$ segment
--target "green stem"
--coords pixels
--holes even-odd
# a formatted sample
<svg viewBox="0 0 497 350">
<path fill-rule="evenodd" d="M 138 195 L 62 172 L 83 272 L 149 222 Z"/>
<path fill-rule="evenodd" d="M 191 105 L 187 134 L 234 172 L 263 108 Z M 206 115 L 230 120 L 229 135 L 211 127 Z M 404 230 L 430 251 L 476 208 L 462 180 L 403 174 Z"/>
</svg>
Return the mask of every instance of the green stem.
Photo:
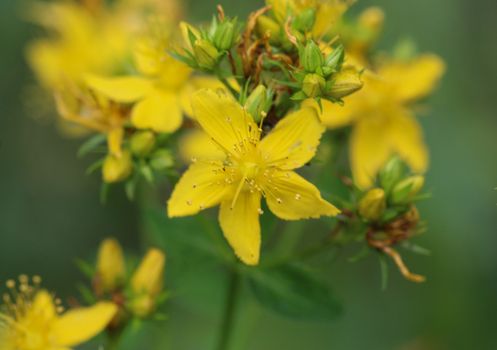
<svg viewBox="0 0 497 350">
<path fill-rule="evenodd" d="M 229 348 L 230 340 L 233 332 L 237 302 L 238 297 L 240 288 L 240 277 L 238 272 L 234 269 L 230 269 L 229 276 L 227 296 L 227 299 L 221 326 L 221 331 L 217 348 L 217 350 L 228 350 Z"/>
</svg>

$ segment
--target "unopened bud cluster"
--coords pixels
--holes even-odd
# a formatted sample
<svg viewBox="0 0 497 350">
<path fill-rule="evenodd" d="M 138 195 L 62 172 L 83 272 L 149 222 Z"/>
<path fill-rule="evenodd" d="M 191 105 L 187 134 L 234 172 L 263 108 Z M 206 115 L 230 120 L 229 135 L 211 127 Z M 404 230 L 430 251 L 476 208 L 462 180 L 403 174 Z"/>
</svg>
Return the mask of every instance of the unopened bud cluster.
<svg viewBox="0 0 497 350">
<path fill-rule="evenodd" d="M 395 219 L 409 211 L 417 200 L 421 198 L 420 194 L 423 188 L 425 178 L 421 175 L 413 174 L 408 173 L 407 166 L 397 157 L 393 157 L 380 171 L 376 180 L 376 186 L 364 192 L 361 197 L 358 203 L 358 212 L 361 218 L 370 222 L 385 223 Z"/>
<path fill-rule="evenodd" d="M 93 278 L 93 292 L 97 299 L 103 299 L 110 298 L 120 305 L 121 311 L 114 323 L 118 326 L 125 322 L 131 317 L 145 318 L 150 316 L 155 312 L 157 307 L 164 298 L 163 286 L 165 263 L 165 253 L 156 248 L 152 248 L 147 252 L 142 261 L 132 274 L 128 277 L 126 266 L 126 261 L 120 244 L 114 238 L 110 238 L 103 241 L 100 246 L 97 258 L 96 268 Z"/>
</svg>

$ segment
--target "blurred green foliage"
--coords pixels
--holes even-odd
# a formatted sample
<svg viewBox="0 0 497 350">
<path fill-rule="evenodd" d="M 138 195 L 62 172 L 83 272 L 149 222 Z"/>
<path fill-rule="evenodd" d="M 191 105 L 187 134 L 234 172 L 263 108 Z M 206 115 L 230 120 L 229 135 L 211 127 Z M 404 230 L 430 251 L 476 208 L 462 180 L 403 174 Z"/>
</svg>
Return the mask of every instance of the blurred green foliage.
<svg viewBox="0 0 497 350">
<path fill-rule="evenodd" d="M 421 119 L 431 151 L 431 168 L 426 182 L 434 197 L 421 205 L 421 213 L 428 223 L 428 233 L 416 241 L 433 252 L 431 256 L 406 255 L 407 262 L 415 271 L 428 275 L 428 282 L 419 286 L 406 282 L 392 267 L 388 289 L 381 291 L 378 259 L 371 257 L 354 264 L 348 263 L 346 258 L 355 252 L 343 252 L 326 270 L 336 292 L 346 305 L 343 316 L 331 322 L 310 322 L 284 318 L 264 309 L 248 294 L 240 303 L 233 349 L 376 349 L 497 349 L 495 314 L 497 310 L 497 191 L 497 163 L 494 156 L 497 145 L 496 90 L 494 78 L 497 74 L 497 47 L 495 43 L 497 1 L 444 0 L 432 1 L 359 0 L 352 10 L 352 14 L 369 5 L 381 5 L 386 13 L 386 28 L 380 47 L 389 50 L 401 38 L 415 39 L 420 50 L 436 52 L 447 61 L 448 71 L 438 91 L 430 101 L 430 108 Z M 73 263 L 76 257 L 91 259 L 101 238 L 110 235 L 118 237 L 129 253 L 141 253 L 141 213 L 117 190 L 111 193 L 109 202 L 103 207 L 99 202 L 99 177 L 83 175 L 90 160 L 75 157 L 80 140 L 63 138 L 57 131 L 39 99 L 33 99 L 33 78 L 24 60 L 24 47 L 37 31 L 22 20 L 23 1 L 6 0 L 0 2 L 0 111 L 0 282 L 22 273 L 43 275 L 46 286 L 64 296 L 77 294 L 75 283 L 85 280 Z M 167 306 L 168 320 L 162 323 L 151 323 L 133 333 L 135 329 L 129 330 L 123 349 L 210 349 L 216 340 L 225 293 L 226 275 L 207 254 L 188 261 L 190 250 L 170 255 L 167 285 L 173 295 Z M 203 0 L 186 1 L 191 20 L 208 20 L 217 2 Z M 260 1 L 220 0 L 228 14 L 245 14 L 260 5 Z M 152 199 L 158 205 L 166 201 L 165 189 Z M 199 228 L 184 229 L 186 236 Z"/>
</svg>

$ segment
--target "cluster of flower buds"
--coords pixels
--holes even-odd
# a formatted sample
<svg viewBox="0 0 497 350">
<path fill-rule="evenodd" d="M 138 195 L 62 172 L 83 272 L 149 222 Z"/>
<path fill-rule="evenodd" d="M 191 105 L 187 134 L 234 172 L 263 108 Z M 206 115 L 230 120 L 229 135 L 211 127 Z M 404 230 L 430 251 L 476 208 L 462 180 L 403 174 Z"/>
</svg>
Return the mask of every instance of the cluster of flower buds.
<svg viewBox="0 0 497 350">
<path fill-rule="evenodd" d="M 410 273 L 404 265 L 398 253 L 391 247 L 409 239 L 420 232 L 419 222 L 420 218 L 415 202 L 427 196 L 421 193 L 424 183 L 424 177 L 420 175 L 410 174 L 406 165 L 399 158 L 394 157 L 382 168 L 377 177 L 375 186 L 369 189 L 362 194 L 357 206 L 358 216 L 368 225 L 366 239 L 369 246 L 385 253 L 393 258 L 406 278 L 416 282 L 424 281 L 424 277 Z"/>
<path fill-rule="evenodd" d="M 135 183 L 141 175 L 149 182 L 153 182 L 155 178 L 154 173 L 166 171 L 174 166 L 174 160 L 170 150 L 163 147 L 158 147 L 164 141 L 164 137 L 158 135 L 151 131 L 137 131 L 124 142 L 122 151 L 118 154 L 108 154 L 105 158 L 102 167 L 103 180 L 107 183 L 113 183 L 127 180 Z"/>
<path fill-rule="evenodd" d="M 208 28 L 197 28 L 184 22 L 180 24 L 187 42 L 187 48 L 185 48 L 183 53 L 176 53 L 175 56 L 193 68 L 209 72 L 211 72 L 215 70 L 226 53 L 235 46 L 240 37 L 240 32 L 242 27 L 236 18 L 229 18 L 225 17 L 222 8 L 218 6 L 219 12 L 218 18 L 214 16 L 210 25 Z"/>
<path fill-rule="evenodd" d="M 96 268 L 93 277 L 92 283 L 94 296 L 98 300 L 110 299 L 120 307 L 120 311 L 114 320 L 111 326 L 120 327 L 131 317 L 144 318 L 152 316 L 156 311 L 158 305 L 165 300 L 166 295 L 163 289 L 163 284 L 165 264 L 165 254 L 159 249 L 151 248 L 147 253 L 139 265 L 129 277 L 127 273 L 126 262 L 121 246 L 116 240 L 111 238 L 103 241 L 100 246 L 97 258 Z"/>
<path fill-rule="evenodd" d="M 322 98 L 335 102 L 339 102 L 342 98 L 359 90 L 363 84 L 360 77 L 361 72 L 351 65 L 344 65 L 344 49 L 341 44 L 334 48 L 328 47 L 325 50 L 330 52 L 326 55 L 315 41 L 310 40 L 304 45 L 299 45 L 298 48 L 301 68 L 291 73 L 298 84 L 299 91 L 292 95 L 292 99 L 299 100 L 304 100 L 310 98 L 318 100 Z"/>
</svg>

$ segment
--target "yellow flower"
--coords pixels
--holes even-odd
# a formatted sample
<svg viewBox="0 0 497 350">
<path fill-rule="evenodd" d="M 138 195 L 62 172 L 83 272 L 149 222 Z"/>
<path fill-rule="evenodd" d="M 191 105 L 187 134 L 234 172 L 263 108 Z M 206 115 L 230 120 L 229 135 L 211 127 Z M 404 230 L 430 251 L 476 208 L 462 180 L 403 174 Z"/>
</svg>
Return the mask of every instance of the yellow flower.
<svg viewBox="0 0 497 350">
<path fill-rule="evenodd" d="M 126 275 L 126 269 L 122 249 L 118 241 L 112 237 L 104 240 L 100 245 L 97 258 L 96 273 L 97 278 L 96 279 L 97 284 L 101 287 L 103 291 L 113 291 L 124 282 Z"/>
<path fill-rule="evenodd" d="M 48 31 L 52 31 L 55 34 L 35 41 L 27 48 L 27 58 L 41 83 L 45 88 L 58 90 L 62 89 L 67 81 L 81 82 L 84 74 L 91 72 L 98 73 L 111 72 L 126 54 L 128 49 L 128 34 L 126 23 L 117 18 L 115 14 L 104 12 L 96 14 L 91 12 L 83 6 L 75 3 L 58 1 L 53 3 L 36 3 L 31 10 L 31 17 Z"/>
<path fill-rule="evenodd" d="M 124 110 L 119 106 L 97 93 L 91 92 L 87 89 L 79 87 L 73 84 L 66 84 L 66 88 L 62 91 L 56 92 L 54 96 L 57 110 L 63 120 L 82 127 L 89 130 L 99 132 L 107 135 L 108 150 L 110 154 L 117 157 L 121 157 L 122 153 L 121 147 L 124 136 L 124 126 L 128 118 Z"/>
<path fill-rule="evenodd" d="M 157 132 L 163 132 L 170 133 L 176 131 L 181 125 L 183 112 L 191 114 L 190 99 L 191 93 L 200 87 L 209 86 L 219 87 L 221 85 L 213 79 L 202 77 L 190 77 L 191 69 L 183 63 L 171 57 L 167 52 L 170 48 L 170 39 L 148 38 L 142 38 L 137 42 L 134 56 L 136 67 L 140 75 L 136 76 L 108 77 L 93 75 L 88 76 L 86 81 L 90 87 L 114 101 L 121 103 L 133 103 L 131 114 L 131 123 L 139 129 L 151 129 Z"/>
<path fill-rule="evenodd" d="M 130 308 L 134 314 L 140 317 L 145 317 L 151 313 L 155 307 L 157 299 L 162 289 L 163 285 L 165 262 L 165 254 L 159 250 L 154 248 L 150 249 L 133 275 L 131 279 L 131 289 L 133 293 L 133 298 L 130 304 Z"/>
<path fill-rule="evenodd" d="M 408 163 L 414 172 L 422 172 L 426 170 L 428 162 L 428 153 L 423 140 L 422 131 L 416 119 L 410 105 L 430 93 L 442 75 L 445 69 L 444 63 L 437 55 L 425 54 L 408 62 L 400 61 L 387 61 L 380 66 L 376 74 L 369 72 L 363 73 L 364 86 L 360 91 L 346 98 L 344 107 L 322 99 L 323 110 L 321 114 L 322 122 L 329 128 L 337 128 L 352 124 L 353 128 L 350 143 L 350 154 L 353 175 L 358 186 L 365 188 L 371 186 L 374 178 L 378 171 L 392 155 L 397 154 Z M 306 101 L 304 105 L 317 105 L 312 101 Z"/>
<path fill-rule="evenodd" d="M 332 216 L 338 214 L 339 210 L 322 198 L 317 188 L 292 170 L 301 167 L 312 159 L 324 130 L 314 110 L 310 108 L 304 108 L 285 117 L 277 125 L 268 135 L 261 140 L 261 132 L 248 112 L 227 94 L 204 89 L 199 91 L 193 95 L 192 102 L 195 118 L 203 129 L 224 152 L 225 156 L 223 160 L 198 160 L 191 165 L 177 184 L 168 202 L 168 217 L 193 215 L 206 208 L 220 205 L 219 219 L 223 233 L 237 256 L 246 264 L 256 265 L 259 260 L 261 239 L 259 217 L 262 213 L 261 206 L 261 197 L 265 197 L 269 209 L 277 216 L 286 220 L 295 220 L 307 218 L 316 218 L 323 215 Z"/>
<path fill-rule="evenodd" d="M 39 277 L 34 277 L 34 286 L 30 285 L 27 276 L 20 276 L 19 292 L 15 290 L 15 281 L 7 281 L 11 293 L 4 295 L 5 306 L 0 314 L 0 350 L 67 350 L 88 340 L 100 333 L 108 324 L 117 312 L 117 306 L 109 302 L 100 302 L 90 307 L 78 308 L 62 313 L 58 300 L 54 300 L 53 296 L 44 290 L 38 290 Z"/>
<path fill-rule="evenodd" d="M 347 9 L 351 1 L 345 0 L 266 0 L 267 5 L 271 6 L 276 18 L 281 24 L 285 24 L 289 16 L 297 16 L 306 10 L 311 9 L 315 10 L 315 21 L 312 30 L 313 37 L 320 37 L 328 32 L 337 22 Z"/>
</svg>

